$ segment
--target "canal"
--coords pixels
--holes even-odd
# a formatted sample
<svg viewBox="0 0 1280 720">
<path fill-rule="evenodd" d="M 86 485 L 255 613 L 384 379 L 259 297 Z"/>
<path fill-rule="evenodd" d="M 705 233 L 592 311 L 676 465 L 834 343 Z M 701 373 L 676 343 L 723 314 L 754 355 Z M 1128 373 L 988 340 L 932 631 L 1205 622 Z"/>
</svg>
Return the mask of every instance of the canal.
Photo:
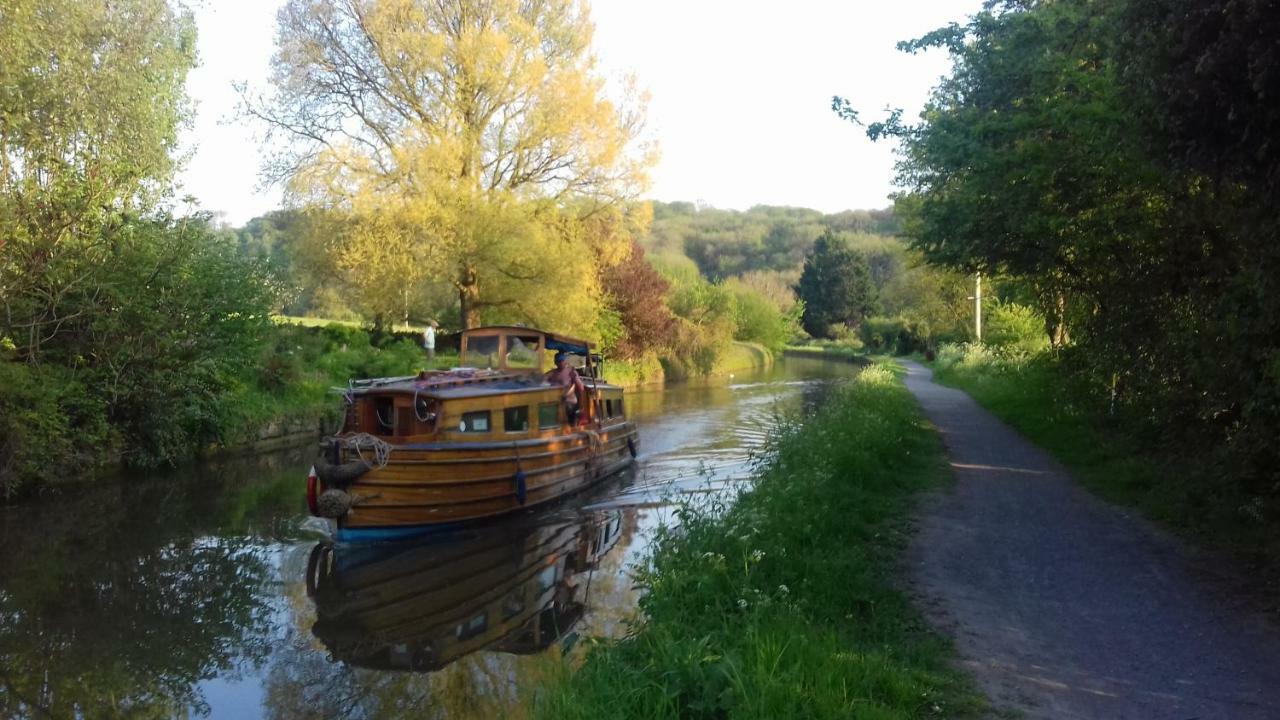
<svg viewBox="0 0 1280 720">
<path fill-rule="evenodd" d="M 511 715 L 547 677 L 563 670 L 563 654 L 580 652 L 595 638 L 625 635 L 639 599 L 628 570 L 642 557 L 655 528 L 672 520 L 672 504 L 686 498 L 727 497 L 743 485 L 779 413 L 807 412 L 856 371 L 853 365 L 789 358 L 772 369 L 698 383 L 629 391 L 628 408 L 641 430 L 639 461 L 633 470 L 554 508 L 425 542 L 335 548 L 325 541 L 325 525 L 304 513 L 303 481 L 312 449 L 300 449 L 90 487 L 56 498 L 0 510 L 0 717 L 132 717 L 295 718 L 490 717 Z"/>
</svg>

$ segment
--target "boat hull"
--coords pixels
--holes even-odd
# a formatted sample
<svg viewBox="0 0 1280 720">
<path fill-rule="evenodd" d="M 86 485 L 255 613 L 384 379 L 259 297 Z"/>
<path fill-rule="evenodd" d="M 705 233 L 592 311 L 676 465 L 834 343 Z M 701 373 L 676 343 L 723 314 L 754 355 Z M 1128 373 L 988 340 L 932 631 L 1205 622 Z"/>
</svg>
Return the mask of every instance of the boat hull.
<svg viewBox="0 0 1280 720">
<path fill-rule="evenodd" d="M 374 467 L 343 489 L 351 498 L 351 508 L 337 520 L 337 540 L 344 541 L 391 539 L 430 533 L 543 505 L 580 491 L 628 467 L 632 463 L 639 438 L 633 423 L 625 421 L 599 428 L 510 441 L 408 443 L 391 446 L 385 466 Z"/>
</svg>

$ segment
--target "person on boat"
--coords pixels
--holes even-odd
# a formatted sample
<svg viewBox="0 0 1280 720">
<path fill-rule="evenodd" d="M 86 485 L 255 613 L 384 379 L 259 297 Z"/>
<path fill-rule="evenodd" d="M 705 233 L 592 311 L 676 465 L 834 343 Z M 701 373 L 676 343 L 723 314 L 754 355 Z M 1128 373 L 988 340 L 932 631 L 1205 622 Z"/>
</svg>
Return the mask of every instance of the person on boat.
<svg viewBox="0 0 1280 720">
<path fill-rule="evenodd" d="M 580 399 L 585 397 L 585 387 L 576 370 L 570 363 L 566 353 L 560 351 L 554 356 L 555 368 L 546 374 L 547 381 L 562 388 L 562 398 L 566 408 L 566 416 L 570 427 L 576 424 Z"/>
<path fill-rule="evenodd" d="M 434 363 L 435 349 L 435 335 L 438 324 L 432 319 L 428 324 L 423 333 L 423 346 L 426 352 L 429 364 Z"/>
</svg>

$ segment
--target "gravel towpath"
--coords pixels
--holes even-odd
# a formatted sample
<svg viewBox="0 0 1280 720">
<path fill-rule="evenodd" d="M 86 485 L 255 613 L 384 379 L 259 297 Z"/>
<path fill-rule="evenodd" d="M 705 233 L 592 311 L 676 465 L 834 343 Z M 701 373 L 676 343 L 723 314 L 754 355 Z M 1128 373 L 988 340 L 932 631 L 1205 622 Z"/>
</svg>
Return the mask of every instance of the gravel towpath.
<svg viewBox="0 0 1280 720">
<path fill-rule="evenodd" d="M 920 605 L 938 629 L 954 638 L 962 663 L 990 699 L 998 717 L 1163 720 L 1280 720 L 1280 628 L 1238 598 L 1229 577 L 1211 562 L 1132 512 L 1107 504 L 1079 487 L 1059 463 L 980 407 L 965 393 L 934 384 L 929 369 L 908 361 L 907 385 L 943 438 L 956 480 L 954 486 L 927 499 L 917 515 L 918 529 L 907 555 L 909 581 Z"/>
</svg>

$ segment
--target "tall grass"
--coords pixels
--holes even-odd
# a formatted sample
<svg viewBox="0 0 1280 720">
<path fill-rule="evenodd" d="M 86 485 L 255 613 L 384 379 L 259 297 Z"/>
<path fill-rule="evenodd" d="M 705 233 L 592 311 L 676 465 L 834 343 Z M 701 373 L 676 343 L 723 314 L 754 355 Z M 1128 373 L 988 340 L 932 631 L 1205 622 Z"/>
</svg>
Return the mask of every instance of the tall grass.
<svg viewBox="0 0 1280 720">
<path fill-rule="evenodd" d="M 905 521 L 917 492 L 937 485 L 945 475 L 938 440 L 919 418 L 914 401 L 887 368 L 876 367 L 866 370 L 810 419 L 783 424 L 761 465 L 754 487 L 729 506 L 683 506 L 678 527 L 660 531 L 653 552 L 636 577 L 647 592 L 641 602 L 642 619 L 625 640 L 595 644 L 578 670 L 569 670 L 535 696 L 535 718 L 873 718 L 960 717 L 978 706 L 964 679 L 948 667 L 950 647 L 926 630 L 899 587 L 896 561 L 906 539 Z"/>
</svg>

